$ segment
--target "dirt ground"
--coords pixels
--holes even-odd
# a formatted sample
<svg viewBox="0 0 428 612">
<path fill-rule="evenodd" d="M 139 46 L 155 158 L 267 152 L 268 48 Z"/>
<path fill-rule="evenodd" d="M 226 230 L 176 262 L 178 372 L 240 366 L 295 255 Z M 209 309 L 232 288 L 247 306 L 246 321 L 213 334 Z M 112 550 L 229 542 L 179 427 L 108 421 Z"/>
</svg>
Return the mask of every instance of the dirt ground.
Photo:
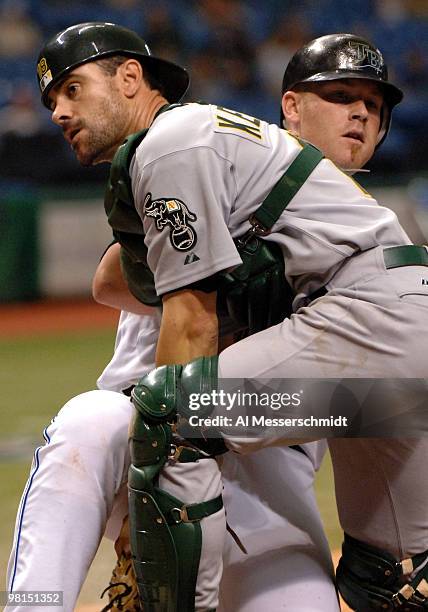
<svg viewBox="0 0 428 612">
<path fill-rule="evenodd" d="M 119 312 L 108 307 L 100 305 L 91 300 L 48 300 L 32 303 L 0 305 L 0 338 L 15 338 L 19 336 L 26 336 L 50 333 L 70 332 L 96 328 L 114 328 L 117 324 Z"/>
</svg>

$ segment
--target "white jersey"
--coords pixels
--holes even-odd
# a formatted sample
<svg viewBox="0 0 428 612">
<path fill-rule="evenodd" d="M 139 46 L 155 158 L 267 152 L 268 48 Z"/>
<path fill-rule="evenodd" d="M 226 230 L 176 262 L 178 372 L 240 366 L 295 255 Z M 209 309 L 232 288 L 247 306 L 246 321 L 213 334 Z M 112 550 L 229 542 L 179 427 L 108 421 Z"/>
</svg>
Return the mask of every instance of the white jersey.
<svg viewBox="0 0 428 612">
<path fill-rule="evenodd" d="M 154 121 L 147 135 L 138 148 L 131 164 L 131 174 L 134 199 L 145 229 L 149 265 L 154 273 L 156 288 L 159 295 L 185 286 L 242 263 L 232 238 L 244 234 L 249 227 L 248 217 L 257 209 L 303 147 L 296 138 L 278 127 L 248 116 L 213 105 L 189 104 L 163 113 Z M 284 253 L 286 277 L 298 296 L 304 298 L 329 281 L 344 261 L 355 253 L 380 245 L 389 246 L 410 243 L 393 212 L 381 206 L 350 177 L 341 172 L 330 160 L 322 160 L 289 204 L 274 226 L 269 239 L 280 244 Z"/>
<path fill-rule="evenodd" d="M 116 337 L 114 354 L 111 360 L 97 380 L 97 385 L 99 389 L 121 392 L 137 382 L 142 377 L 155 367 L 155 359 L 156 347 L 159 334 L 161 317 L 161 309 L 154 309 L 152 315 L 139 315 L 122 311 L 120 317 Z"/>
</svg>

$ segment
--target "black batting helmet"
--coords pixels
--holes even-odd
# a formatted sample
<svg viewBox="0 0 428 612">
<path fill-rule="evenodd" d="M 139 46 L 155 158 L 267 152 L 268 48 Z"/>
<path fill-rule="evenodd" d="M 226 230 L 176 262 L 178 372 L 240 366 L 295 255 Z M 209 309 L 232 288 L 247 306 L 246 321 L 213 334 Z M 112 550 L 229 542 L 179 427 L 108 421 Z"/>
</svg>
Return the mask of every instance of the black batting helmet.
<svg viewBox="0 0 428 612">
<path fill-rule="evenodd" d="M 283 77 L 282 94 L 301 83 L 323 82 L 341 79 L 350 79 L 354 78 L 370 80 L 380 84 L 384 94 L 384 107 L 378 142 L 378 147 L 386 136 L 390 125 L 392 108 L 402 100 L 403 94 L 400 89 L 388 81 L 388 71 L 381 52 L 375 46 L 365 39 L 353 34 L 339 33 L 319 37 L 299 49 L 294 55 L 288 64 Z M 281 108 L 281 126 L 284 118 Z"/>
<path fill-rule="evenodd" d="M 169 102 L 178 102 L 186 93 L 189 83 L 189 77 L 186 70 L 171 62 L 152 56 L 146 42 L 136 33 L 124 27 L 115 24 L 102 22 L 89 22 L 75 25 L 60 32 L 48 41 L 41 51 L 38 59 L 37 68 L 38 79 L 44 105 L 49 107 L 48 95 L 51 88 L 59 82 L 67 73 L 76 67 L 85 63 L 118 54 L 137 58 L 141 63 L 162 86 L 166 97 Z"/>
</svg>

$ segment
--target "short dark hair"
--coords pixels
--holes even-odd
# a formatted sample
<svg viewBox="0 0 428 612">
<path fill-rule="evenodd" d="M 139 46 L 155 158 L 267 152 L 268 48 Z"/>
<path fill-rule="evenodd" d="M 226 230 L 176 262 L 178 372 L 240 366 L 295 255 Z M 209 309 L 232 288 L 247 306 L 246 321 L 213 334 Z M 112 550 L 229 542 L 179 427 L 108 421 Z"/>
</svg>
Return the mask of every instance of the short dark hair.
<svg viewBox="0 0 428 612">
<path fill-rule="evenodd" d="M 131 57 L 119 54 L 97 60 L 97 63 L 102 71 L 108 76 L 112 77 L 116 75 L 117 69 L 127 60 Z M 140 62 L 143 68 L 143 77 L 145 81 L 151 89 L 160 91 L 161 95 L 165 96 L 164 88 L 157 78 L 152 75 L 144 62 Z M 138 62 L 138 58 L 135 58 Z"/>
</svg>

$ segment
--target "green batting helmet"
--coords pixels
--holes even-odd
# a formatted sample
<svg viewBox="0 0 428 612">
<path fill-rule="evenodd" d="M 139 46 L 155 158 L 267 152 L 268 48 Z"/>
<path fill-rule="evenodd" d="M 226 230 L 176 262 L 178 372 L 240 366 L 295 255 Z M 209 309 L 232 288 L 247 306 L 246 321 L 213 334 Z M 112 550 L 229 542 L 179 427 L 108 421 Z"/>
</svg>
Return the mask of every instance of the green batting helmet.
<svg viewBox="0 0 428 612">
<path fill-rule="evenodd" d="M 366 79 L 380 84 L 384 94 L 384 109 L 378 142 L 378 147 L 386 136 L 390 125 L 392 108 L 402 100 L 403 94 L 400 89 L 388 81 L 388 71 L 381 52 L 369 41 L 353 34 L 339 33 L 319 37 L 299 49 L 294 55 L 288 64 L 283 77 L 282 94 L 300 84 L 305 83 L 322 82 L 343 79 Z M 284 117 L 281 109 L 281 125 Z"/>
<path fill-rule="evenodd" d="M 88 62 L 119 54 L 137 58 L 141 63 L 162 86 L 164 94 L 168 101 L 173 103 L 179 101 L 187 91 L 189 83 L 189 77 L 187 71 L 174 63 L 152 56 L 149 48 L 145 41 L 136 33 L 131 30 L 115 24 L 102 22 L 90 22 L 74 25 L 60 32 L 48 41 L 41 51 L 38 59 L 37 68 L 38 79 L 44 105 L 49 107 L 48 95 L 50 90 L 69 72 L 76 67 Z"/>
</svg>

